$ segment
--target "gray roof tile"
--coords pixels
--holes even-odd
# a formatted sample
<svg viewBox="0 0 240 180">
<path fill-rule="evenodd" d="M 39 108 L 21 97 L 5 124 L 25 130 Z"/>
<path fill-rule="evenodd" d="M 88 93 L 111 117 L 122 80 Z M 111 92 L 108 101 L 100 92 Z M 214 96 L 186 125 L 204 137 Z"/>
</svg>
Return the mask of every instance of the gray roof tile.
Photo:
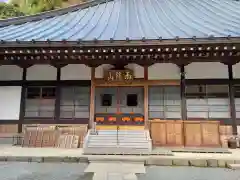
<svg viewBox="0 0 240 180">
<path fill-rule="evenodd" d="M 189 38 L 196 36 L 196 38 L 206 38 L 210 36 L 221 37 L 231 36 L 232 37 L 240 37 L 240 2 L 232 0 L 143 0 L 114 0 L 97 4 L 90 6 L 78 7 L 73 13 L 70 7 L 66 14 L 57 13 L 49 14 L 54 17 L 46 18 L 48 12 L 41 16 L 26 17 L 24 21 L 20 18 L 22 24 L 18 24 L 18 19 L 14 20 L 14 23 L 6 25 L 6 21 L 0 21 L 0 40 L 13 41 L 17 39 L 21 41 L 30 41 L 34 39 L 37 41 L 44 41 L 48 39 L 52 41 L 60 41 L 64 39 L 71 41 L 76 41 L 79 39 L 86 41 L 90 41 L 95 39 L 100 40 L 124 40 L 128 38 L 132 40 L 151 39 L 159 39 L 160 36 L 164 39 Z"/>
</svg>

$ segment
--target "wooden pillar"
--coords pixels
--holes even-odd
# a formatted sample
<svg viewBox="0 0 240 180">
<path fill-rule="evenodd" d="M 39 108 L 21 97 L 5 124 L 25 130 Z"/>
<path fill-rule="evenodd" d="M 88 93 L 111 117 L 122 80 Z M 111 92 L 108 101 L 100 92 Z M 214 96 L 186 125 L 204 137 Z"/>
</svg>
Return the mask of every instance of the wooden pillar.
<svg viewBox="0 0 240 180">
<path fill-rule="evenodd" d="M 148 127 L 149 121 L 149 113 L 148 108 L 149 104 L 148 97 L 149 93 L 148 90 L 148 86 L 146 83 L 144 86 L 144 123 L 145 129 L 146 129 L 150 128 Z M 144 66 L 144 80 L 148 80 L 148 66 Z"/>
<path fill-rule="evenodd" d="M 185 94 L 186 89 L 185 76 L 185 69 L 184 65 L 181 65 L 180 67 L 180 71 L 181 79 L 180 86 L 181 102 L 181 117 L 183 121 L 182 128 L 183 140 L 183 144 L 185 147 L 185 138 L 186 140 L 185 133 L 185 127 L 184 120 L 188 119 L 187 118 L 187 114 L 186 99 L 186 92 Z"/>
<path fill-rule="evenodd" d="M 91 67 L 91 82 L 90 97 L 90 109 L 89 124 L 89 128 L 92 128 L 94 124 L 95 114 L 95 67 Z"/>
<path fill-rule="evenodd" d="M 22 126 L 24 122 L 25 113 L 26 99 L 26 89 L 27 91 L 26 82 L 27 68 L 23 68 L 22 81 L 21 99 L 20 100 L 20 111 L 19 115 L 18 128 L 18 133 L 21 133 L 22 131 Z"/>
<path fill-rule="evenodd" d="M 229 87 L 229 94 L 230 108 L 230 112 L 231 116 L 232 124 L 233 135 L 237 135 L 237 126 L 236 115 L 235 100 L 234 90 L 233 81 L 233 76 L 232 65 L 228 65 L 228 69 L 229 81 L 228 85 Z"/>
<path fill-rule="evenodd" d="M 180 66 L 181 74 L 181 80 L 180 84 L 181 100 L 181 112 L 182 120 L 186 120 L 187 118 L 187 113 L 186 100 L 185 89 L 186 91 L 185 75 L 185 70 L 184 65 L 182 65 Z"/>
<path fill-rule="evenodd" d="M 61 88 L 60 84 L 61 76 L 61 68 L 59 67 L 57 67 L 57 77 L 56 92 L 55 107 L 55 123 L 58 124 L 59 124 L 60 120 L 60 108 Z"/>
</svg>

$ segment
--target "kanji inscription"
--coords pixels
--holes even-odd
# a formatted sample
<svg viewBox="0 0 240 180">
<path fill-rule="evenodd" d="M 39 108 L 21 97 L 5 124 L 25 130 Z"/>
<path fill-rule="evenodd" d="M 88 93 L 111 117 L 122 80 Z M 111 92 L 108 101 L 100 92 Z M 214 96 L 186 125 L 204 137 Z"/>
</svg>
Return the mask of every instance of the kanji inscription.
<svg viewBox="0 0 240 180">
<path fill-rule="evenodd" d="M 105 72 L 105 74 L 104 79 L 109 82 L 116 81 L 114 82 L 124 81 L 128 82 L 133 80 L 134 78 L 134 76 L 133 71 L 129 70 L 109 70 Z"/>
</svg>

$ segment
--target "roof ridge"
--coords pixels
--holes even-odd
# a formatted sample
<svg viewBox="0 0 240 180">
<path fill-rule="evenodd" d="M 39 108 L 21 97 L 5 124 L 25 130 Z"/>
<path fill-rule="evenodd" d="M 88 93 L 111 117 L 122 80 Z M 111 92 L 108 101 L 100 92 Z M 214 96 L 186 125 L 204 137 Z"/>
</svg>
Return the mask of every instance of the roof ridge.
<svg viewBox="0 0 240 180">
<path fill-rule="evenodd" d="M 64 8 L 62 8 L 54 10 L 44 12 L 33 15 L 23 16 L 12 18 L 1 20 L 0 21 L 0 27 L 8 26 L 9 25 L 22 24 L 27 22 L 38 21 L 42 19 L 51 18 L 57 16 L 63 15 L 68 13 L 71 12 L 78 11 L 76 10 L 87 8 L 93 6 L 95 6 L 102 3 L 105 3 L 113 0 L 92 0 L 90 1 L 75 5 Z"/>
</svg>

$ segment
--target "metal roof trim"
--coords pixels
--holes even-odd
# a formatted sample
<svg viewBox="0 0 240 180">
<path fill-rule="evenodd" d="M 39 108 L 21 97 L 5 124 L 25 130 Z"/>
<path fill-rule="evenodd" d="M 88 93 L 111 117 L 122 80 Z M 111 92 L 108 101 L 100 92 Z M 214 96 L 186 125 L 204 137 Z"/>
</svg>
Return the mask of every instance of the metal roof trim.
<svg viewBox="0 0 240 180">
<path fill-rule="evenodd" d="M 205 38 L 203 38 L 191 39 L 193 38 L 175 40 L 175 39 L 152 40 L 148 40 L 144 41 L 138 40 L 127 41 L 123 40 L 107 41 L 98 41 L 97 44 L 94 40 L 92 41 L 80 41 L 82 42 L 76 41 L 51 41 L 51 44 L 47 41 L 17 41 L 19 42 L 13 41 L 1 41 L 0 43 L 0 47 L 20 47 L 24 48 L 31 47 L 109 47 L 120 46 L 124 47 L 133 46 L 172 46 L 179 45 L 177 46 L 192 45 L 205 45 L 209 44 L 209 45 L 213 44 L 226 45 L 231 44 L 236 45 L 240 45 L 240 37 L 236 37 L 230 38 L 223 37 L 221 38 L 215 38 L 214 40 L 210 40 Z"/>
</svg>

